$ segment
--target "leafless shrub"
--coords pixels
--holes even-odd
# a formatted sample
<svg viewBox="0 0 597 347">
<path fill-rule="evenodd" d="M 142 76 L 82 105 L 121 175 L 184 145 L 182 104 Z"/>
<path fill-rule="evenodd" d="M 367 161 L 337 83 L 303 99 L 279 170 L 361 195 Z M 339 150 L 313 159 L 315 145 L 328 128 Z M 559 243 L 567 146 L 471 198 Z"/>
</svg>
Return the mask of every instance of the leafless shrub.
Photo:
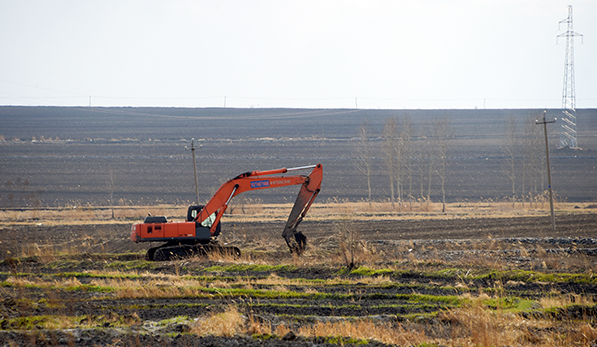
<svg viewBox="0 0 597 347">
<path fill-rule="evenodd" d="M 334 224 L 334 234 L 338 238 L 339 253 L 345 265 L 350 269 L 357 267 L 365 260 L 373 254 L 374 250 L 368 248 L 366 244 L 363 240 L 360 232 L 353 223 L 347 221 Z"/>
</svg>

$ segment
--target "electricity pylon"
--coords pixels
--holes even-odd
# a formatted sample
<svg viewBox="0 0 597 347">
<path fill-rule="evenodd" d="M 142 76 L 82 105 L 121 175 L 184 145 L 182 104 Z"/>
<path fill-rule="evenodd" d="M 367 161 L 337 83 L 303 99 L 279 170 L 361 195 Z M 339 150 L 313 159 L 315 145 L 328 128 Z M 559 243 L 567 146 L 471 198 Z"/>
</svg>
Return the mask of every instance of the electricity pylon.
<svg viewBox="0 0 597 347">
<path fill-rule="evenodd" d="M 576 115 L 575 77 L 574 68 L 574 37 L 583 35 L 573 31 L 572 6 L 568 5 L 568 18 L 559 22 L 559 24 L 567 23 L 567 31 L 557 36 L 557 38 L 566 36 L 565 64 L 563 90 L 562 97 L 562 109 L 563 115 L 560 136 L 560 148 L 568 147 L 571 148 L 578 148 L 577 138 Z"/>
</svg>

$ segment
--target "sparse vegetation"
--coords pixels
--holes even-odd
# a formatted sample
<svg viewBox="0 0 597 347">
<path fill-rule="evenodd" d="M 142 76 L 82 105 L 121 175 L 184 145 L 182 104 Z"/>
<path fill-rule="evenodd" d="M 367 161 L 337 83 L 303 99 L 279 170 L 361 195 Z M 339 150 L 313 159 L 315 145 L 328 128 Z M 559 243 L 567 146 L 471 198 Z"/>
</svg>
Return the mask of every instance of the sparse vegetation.
<svg viewBox="0 0 597 347">
<path fill-rule="evenodd" d="M 302 258 L 292 258 L 265 235 L 244 239 L 242 225 L 269 215 L 273 221 L 284 217 L 287 207 L 262 204 L 260 209 L 226 216 L 238 222 L 236 242 L 244 242 L 242 257 L 235 259 L 217 255 L 161 263 L 144 261 L 142 253 L 95 253 L 90 251 L 102 243 L 79 231 L 76 244 L 31 244 L 0 262 L 0 336 L 7 341 L 18 336 L 42 338 L 36 332 L 47 331 L 57 334 L 86 330 L 98 333 L 107 329 L 123 337 L 149 333 L 165 339 L 206 338 L 305 341 L 316 343 L 344 344 L 433 345 L 518 345 L 522 346 L 591 345 L 597 339 L 595 299 L 597 261 L 591 256 L 575 250 L 593 239 L 563 239 L 556 250 L 547 240 L 528 243 L 524 239 L 398 240 L 389 244 L 375 243 L 376 231 L 364 229 L 364 221 L 382 218 L 398 222 L 439 223 L 445 227 L 448 218 L 458 221 L 465 217 L 471 226 L 477 216 L 512 216 L 520 212 L 512 209 L 509 201 L 464 204 L 450 207 L 450 215 L 441 215 L 441 205 L 433 212 L 393 210 L 389 202 L 350 204 L 330 202 L 314 206 L 314 219 L 338 219 L 334 224 L 328 223 L 327 238 L 311 231 L 311 244 Z M 575 212 L 574 206 L 561 203 L 559 209 Z M 347 219 L 356 209 L 362 220 Z M 523 212 L 532 216 L 541 212 L 528 209 Z M 584 213 L 593 210 L 582 205 Z M 164 207 L 164 211 L 177 211 Z"/>
<path fill-rule="evenodd" d="M 331 221 L 344 220 L 349 217 L 360 220 L 375 219 L 379 218 L 400 220 L 421 219 L 472 218 L 485 217 L 494 218 L 532 216 L 542 216 L 547 215 L 549 206 L 545 191 L 541 196 L 533 197 L 535 204 L 512 208 L 510 198 L 498 199 L 485 199 L 481 202 L 462 202 L 446 204 L 448 213 L 441 214 L 443 204 L 425 200 L 419 205 L 409 205 L 393 207 L 389 200 L 352 202 L 334 199 L 324 202 L 316 202 L 309 211 L 308 220 L 315 221 Z M 167 216 L 169 220 L 184 220 L 187 206 L 179 205 L 158 205 L 156 206 L 75 206 L 59 208 L 43 208 L 35 209 L 21 208 L 17 210 L 0 210 L 0 226 L 21 224 L 50 226 L 55 225 L 106 224 L 127 224 L 142 220 L 148 213 Z M 267 204 L 256 201 L 248 208 L 238 208 L 224 216 L 223 220 L 228 223 L 260 221 L 285 221 L 293 203 L 279 204 Z M 562 202 L 555 201 L 555 208 L 561 213 L 568 214 L 597 212 L 597 204 L 589 202 L 582 203 Z M 111 219 L 112 211 L 115 217 Z"/>
</svg>

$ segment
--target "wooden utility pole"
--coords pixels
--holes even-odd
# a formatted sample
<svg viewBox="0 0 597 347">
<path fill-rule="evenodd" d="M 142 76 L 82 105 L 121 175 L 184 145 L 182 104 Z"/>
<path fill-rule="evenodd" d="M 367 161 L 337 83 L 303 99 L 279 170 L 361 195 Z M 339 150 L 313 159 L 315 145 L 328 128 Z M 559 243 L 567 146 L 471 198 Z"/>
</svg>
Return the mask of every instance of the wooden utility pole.
<svg viewBox="0 0 597 347">
<path fill-rule="evenodd" d="M 195 180 L 196 202 L 197 206 L 199 204 L 198 195 L 198 184 L 197 175 L 196 164 L 195 153 L 194 138 L 191 141 L 191 147 L 185 147 L 185 149 L 190 150 L 191 150 L 193 159 L 194 176 Z M 200 148 L 203 146 L 199 145 L 199 149 Z"/>
<path fill-rule="evenodd" d="M 548 140 L 547 131 L 547 127 L 546 127 L 548 123 L 555 123 L 557 119 L 555 118 L 551 121 L 546 121 L 546 111 L 543 112 L 543 117 L 542 121 L 536 120 L 535 123 L 538 124 L 543 124 L 544 126 L 545 145 L 546 151 L 546 162 L 547 166 L 548 184 L 550 200 L 550 204 L 552 224 L 552 230 L 554 231 L 556 230 L 555 217 L 553 201 L 552 185 L 551 178 L 550 168 L 549 155 Z"/>
</svg>

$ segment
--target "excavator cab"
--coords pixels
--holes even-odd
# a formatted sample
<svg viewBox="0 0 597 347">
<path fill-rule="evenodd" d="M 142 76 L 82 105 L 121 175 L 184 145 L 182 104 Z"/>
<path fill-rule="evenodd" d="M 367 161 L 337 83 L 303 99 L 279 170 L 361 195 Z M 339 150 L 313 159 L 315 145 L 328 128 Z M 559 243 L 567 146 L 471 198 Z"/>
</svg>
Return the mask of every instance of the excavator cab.
<svg viewBox="0 0 597 347">
<path fill-rule="evenodd" d="M 187 222 L 195 221 L 197 217 L 200 213 L 204 206 L 202 205 L 192 205 L 188 207 L 187 216 Z M 200 223 L 197 220 L 197 228 L 204 228 L 211 229 L 213 224 L 216 219 L 216 213 L 213 213 L 206 219 Z M 215 230 L 214 237 L 219 236 L 221 230 L 221 226 L 218 220 L 218 224 Z"/>
</svg>

